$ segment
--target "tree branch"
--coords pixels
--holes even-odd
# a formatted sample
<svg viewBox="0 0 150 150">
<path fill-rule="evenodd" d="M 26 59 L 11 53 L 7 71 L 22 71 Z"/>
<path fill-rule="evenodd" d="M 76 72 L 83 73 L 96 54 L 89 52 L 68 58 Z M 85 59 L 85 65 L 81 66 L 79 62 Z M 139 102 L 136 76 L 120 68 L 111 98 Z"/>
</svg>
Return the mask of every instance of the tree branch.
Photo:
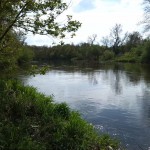
<svg viewBox="0 0 150 150">
<path fill-rule="evenodd" d="M 13 26 L 19 17 L 20 15 L 23 11 L 27 5 L 29 3 L 26 3 L 22 8 L 18 14 L 17 14 L 15 18 L 12 22 L 6 29 L 4 33 L 3 33 L 1 37 L 0 35 L 0 43 L 3 39 Z"/>
</svg>

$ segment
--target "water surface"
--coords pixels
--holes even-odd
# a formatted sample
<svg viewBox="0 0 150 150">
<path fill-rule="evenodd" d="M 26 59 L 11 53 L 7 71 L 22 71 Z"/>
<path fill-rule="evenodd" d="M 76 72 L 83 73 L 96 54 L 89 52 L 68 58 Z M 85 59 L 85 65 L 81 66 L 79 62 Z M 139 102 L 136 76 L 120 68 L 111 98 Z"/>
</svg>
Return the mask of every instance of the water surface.
<svg viewBox="0 0 150 150">
<path fill-rule="evenodd" d="M 54 67 L 44 75 L 28 76 L 24 75 L 20 76 L 21 80 L 27 85 L 31 85 L 37 88 L 37 90 L 47 95 L 53 95 L 56 102 L 65 102 L 70 105 L 72 109 L 79 111 L 83 118 L 94 125 L 97 130 L 102 132 L 107 133 L 120 139 L 123 144 L 130 150 L 136 150 L 141 149 L 148 150 L 148 147 L 150 147 L 150 66 L 146 65 L 124 64 L 116 64 L 114 65 L 100 65 L 96 67 L 90 67 L 82 66 L 84 67 L 70 66 L 60 66 Z"/>
</svg>

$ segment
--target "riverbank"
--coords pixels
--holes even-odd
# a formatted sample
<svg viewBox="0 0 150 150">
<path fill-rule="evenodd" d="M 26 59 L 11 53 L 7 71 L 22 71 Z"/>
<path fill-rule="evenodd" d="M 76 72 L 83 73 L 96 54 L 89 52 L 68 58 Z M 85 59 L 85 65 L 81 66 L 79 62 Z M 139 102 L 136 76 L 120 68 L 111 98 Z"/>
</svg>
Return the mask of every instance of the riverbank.
<svg viewBox="0 0 150 150">
<path fill-rule="evenodd" d="M 117 141 L 112 139 L 107 135 L 98 136 L 92 125 L 89 125 L 86 121 L 82 120 L 80 116 L 77 112 L 71 111 L 69 107 L 64 103 L 58 104 L 54 103 L 52 97 L 47 97 L 42 94 L 37 92 L 34 88 L 30 87 L 24 86 L 17 81 L 7 80 L 1 80 L 0 83 L 0 108 L 1 106 L 0 113 L 0 148 L 3 149 L 47 149 L 70 150 L 83 149 L 87 150 L 96 149 L 110 149 L 107 147 L 112 147 L 113 149 L 117 149 L 119 145 Z"/>
</svg>

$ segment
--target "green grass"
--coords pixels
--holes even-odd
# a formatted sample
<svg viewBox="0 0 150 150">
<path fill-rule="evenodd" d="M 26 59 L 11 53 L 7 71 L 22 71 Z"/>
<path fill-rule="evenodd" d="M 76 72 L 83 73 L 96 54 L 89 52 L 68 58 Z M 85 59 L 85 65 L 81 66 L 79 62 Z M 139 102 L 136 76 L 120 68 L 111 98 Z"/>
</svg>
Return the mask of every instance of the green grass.
<svg viewBox="0 0 150 150">
<path fill-rule="evenodd" d="M 42 94 L 37 92 L 35 88 L 24 86 L 17 81 L 7 80 L 0 80 L 0 149 L 2 150 L 6 149 L 33 150 L 43 150 L 47 149 L 52 150 L 105 150 L 110 146 L 117 150 L 119 145 L 117 141 L 112 139 L 107 135 L 99 136 L 91 125 L 84 121 L 77 112 L 71 111 L 69 107 L 64 103 L 58 104 L 54 103 L 52 97 L 47 97 Z"/>
</svg>

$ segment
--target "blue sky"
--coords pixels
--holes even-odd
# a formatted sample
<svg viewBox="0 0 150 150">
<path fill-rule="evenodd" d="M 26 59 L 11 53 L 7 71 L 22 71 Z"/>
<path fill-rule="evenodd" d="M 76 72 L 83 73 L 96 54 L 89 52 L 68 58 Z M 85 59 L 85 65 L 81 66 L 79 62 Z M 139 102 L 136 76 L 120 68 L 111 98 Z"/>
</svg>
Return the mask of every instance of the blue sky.
<svg viewBox="0 0 150 150">
<path fill-rule="evenodd" d="M 76 6 L 75 10 L 79 11 L 77 12 L 84 11 L 94 9 L 96 7 L 94 3 L 96 1 L 94 0 L 81 0 L 77 6 Z M 118 3 L 122 1 L 120 0 L 101 0 L 106 3 L 114 5 L 112 4 L 117 3 Z"/>
<path fill-rule="evenodd" d="M 80 13 L 78 12 L 87 11 L 95 8 L 94 1 L 95 0 L 81 0 L 79 4 L 75 7 L 74 11 Z"/>
<path fill-rule="evenodd" d="M 71 0 L 71 4 L 68 10 L 59 18 L 60 23 L 62 19 L 64 21 L 65 16 L 69 14 L 73 16 L 73 19 L 79 20 L 82 24 L 82 26 L 76 34 L 76 35 L 77 36 L 72 39 L 68 37 L 63 41 L 66 43 L 73 43 L 78 44 L 83 42 L 87 42 L 88 37 L 94 34 L 97 34 L 97 42 L 100 42 L 103 36 L 105 36 L 109 35 L 110 29 L 117 23 L 122 25 L 123 27 L 123 31 L 125 32 L 142 31 L 142 27 L 138 25 L 139 23 L 143 18 L 143 10 L 142 1 L 144 0 Z M 53 39 L 49 36 L 42 36 L 38 35 L 32 36 L 34 35 L 29 35 L 27 38 L 26 42 L 31 45 L 47 45 L 51 46 L 53 42 L 57 42 L 60 40 L 54 39 Z M 68 2 L 68 0 L 64 1 Z"/>
<path fill-rule="evenodd" d="M 95 2 L 97 1 L 95 0 L 81 0 L 78 4 L 74 9 L 75 12 L 78 13 L 91 10 L 96 8 Z M 120 0 L 100 0 L 98 1 L 103 1 L 105 3 L 109 6 L 111 5 L 112 6 L 116 4 L 118 4 L 122 1 Z"/>
</svg>

